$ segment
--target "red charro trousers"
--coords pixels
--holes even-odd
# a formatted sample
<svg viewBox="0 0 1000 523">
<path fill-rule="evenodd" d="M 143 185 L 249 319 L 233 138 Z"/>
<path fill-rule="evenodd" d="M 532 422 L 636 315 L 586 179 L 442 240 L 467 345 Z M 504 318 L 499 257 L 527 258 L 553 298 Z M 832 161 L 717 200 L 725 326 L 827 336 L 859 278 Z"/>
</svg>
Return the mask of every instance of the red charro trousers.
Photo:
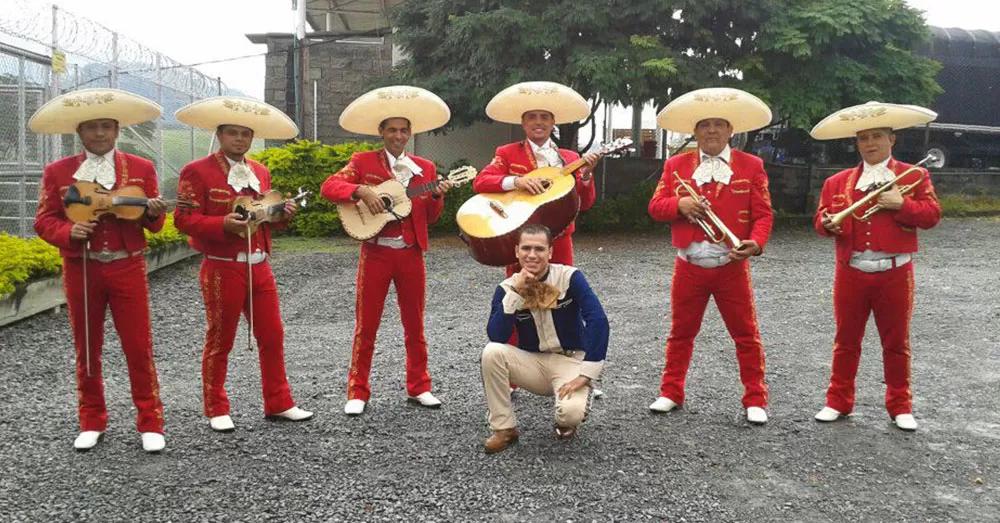
<svg viewBox="0 0 1000 523">
<path fill-rule="evenodd" d="M 225 388 L 229 354 L 233 347 L 240 316 L 249 314 L 247 267 L 245 263 L 204 258 L 201 266 L 200 281 L 206 310 L 207 330 L 202 361 L 204 414 L 210 418 L 230 414 L 230 404 Z M 265 415 L 280 413 L 295 406 L 286 375 L 284 360 L 284 335 L 275 280 L 269 262 L 265 261 L 252 266 L 253 292 L 253 335 L 256 340 L 261 373 L 262 389 Z"/>
<path fill-rule="evenodd" d="M 86 370 L 83 262 L 82 258 L 64 258 L 63 263 L 63 280 L 76 351 L 76 376 L 78 396 L 78 413 L 81 431 L 106 431 L 108 417 L 105 401 L 101 362 L 104 337 L 105 311 L 110 308 L 115 328 L 119 336 L 126 360 L 133 402 L 137 410 L 136 428 L 141 432 L 163 433 L 163 407 L 160 399 L 157 374 L 154 364 L 145 257 L 138 255 L 108 263 L 87 260 L 89 322 L 90 326 L 90 377 Z"/>
<path fill-rule="evenodd" d="M 431 390 L 431 380 L 427 367 L 428 356 L 424 328 L 424 315 L 426 288 L 426 270 L 422 251 L 416 246 L 400 249 L 395 249 L 365 242 L 361 244 L 356 287 L 356 319 L 351 362 L 348 375 L 347 399 L 359 399 L 367 402 L 371 394 L 369 379 L 377 332 L 379 327 L 390 282 L 395 285 L 403 329 L 406 354 L 406 385 L 408 395 L 415 396 Z"/>
<path fill-rule="evenodd" d="M 836 330 L 833 352 L 831 375 L 826 404 L 841 413 L 852 413 L 855 400 L 855 379 L 860 361 L 862 341 L 869 316 L 873 313 L 883 349 L 884 380 L 886 385 L 885 402 L 890 417 L 912 412 L 912 396 L 910 388 L 911 350 L 909 339 L 909 328 L 913 306 L 913 268 L 911 263 L 879 273 L 867 273 L 838 262 L 835 274 L 833 302 Z"/>
<path fill-rule="evenodd" d="M 731 262 L 721 267 L 709 269 L 697 266 L 677 257 L 671 288 L 671 328 L 666 347 L 666 361 L 661 384 L 661 396 L 667 397 L 680 404 L 684 401 L 685 382 L 693 351 L 694 340 L 700 329 L 709 298 L 713 296 L 728 331 L 735 342 L 741 382 L 745 389 L 742 401 L 744 407 L 766 407 L 768 390 L 765 380 L 765 357 L 757 323 L 748 261 Z"/>
</svg>

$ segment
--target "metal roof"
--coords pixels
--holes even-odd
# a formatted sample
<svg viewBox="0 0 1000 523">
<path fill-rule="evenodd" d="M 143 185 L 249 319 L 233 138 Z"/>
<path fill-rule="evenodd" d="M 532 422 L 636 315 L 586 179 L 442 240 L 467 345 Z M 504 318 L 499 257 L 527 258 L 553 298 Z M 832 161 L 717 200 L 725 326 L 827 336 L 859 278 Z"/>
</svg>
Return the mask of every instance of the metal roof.
<svg viewBox="0 0 1000 523">
<path fill-rule="evenodd" d="M 367 35 L 376 36 L 391 32 L 389 17 L 391 10 L 406 0 L 307 0 L 307 21 L 313 31 L 328 33 L 335 35 Z"/>
</svg>

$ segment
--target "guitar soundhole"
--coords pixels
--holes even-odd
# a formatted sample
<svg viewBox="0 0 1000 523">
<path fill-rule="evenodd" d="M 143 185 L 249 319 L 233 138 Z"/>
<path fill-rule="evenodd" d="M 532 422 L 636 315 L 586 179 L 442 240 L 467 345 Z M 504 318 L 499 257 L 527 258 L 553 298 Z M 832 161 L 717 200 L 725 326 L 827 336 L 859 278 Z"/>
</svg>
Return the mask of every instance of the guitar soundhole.
<svg viewBox="0 0 1000 523">
<path fill-rule="evenodd" d="M 380 197 L 380 198 L 384 205 L 387 211 L 392 210 L 394 206 L 394 202 L 391 197 L 387 195 L 384 195 Z"/>
</svg>

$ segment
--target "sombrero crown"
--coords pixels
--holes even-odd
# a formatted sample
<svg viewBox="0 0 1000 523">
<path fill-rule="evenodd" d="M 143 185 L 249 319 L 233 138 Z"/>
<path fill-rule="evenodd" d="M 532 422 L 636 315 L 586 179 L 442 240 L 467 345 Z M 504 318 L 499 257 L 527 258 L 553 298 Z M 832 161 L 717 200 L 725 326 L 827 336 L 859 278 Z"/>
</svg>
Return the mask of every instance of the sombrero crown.
<svg viewBox="0 0 1000 523">
<path fill-rule="evenodd" d="M 590 115 L 590 106 L 582 96 L 570 87 L 558 83 L 545 81 L 533 81 L 515 84 L 504 89 L 492 98 L 486 108 L 487 115 L 493 120 L 506 123 L 520 124 L 523 113 L 535 110 L 543 110 L 553 113 L 556 125 L 584 120 Z"/>
<path fill-rule="evenodd" d="M 385 120 L 391 118 L 406 118 L 410 123 L 410 129 L 413 134 L 433 130 L 443 126 L 450 120 L 450 109 L 442 99 L 430 91 L 417 87 L 402 85 L 398 85 L 374 89 L 362 95 L 350 103 L 339 116 L 339 126 L 352 133 L 379 136 L 379 125 Z"/>
<path fill-rule="evenodd" d="M 176 111 L 175 116 L 182 123 L 194 127 L 213 131 L 221 125 L 235 125 L 253 129 L 255 138 L 272 139 L 288 139 L 295 138 L 299 132 L 297 125 L 284 113 L 275 107 L 251 98 L 232 96 L 219 96 L 199 100 L 185 106 Z"/>
<path fill-rule="evenodd" d="M 117 89 L 105 88 L 93 88 L 72 91 L 56 97 L 41 106 L 32 116 L 27 125 L 33 132 L 52 134 L 74 134 L 80 123 L 97 119 L 112 119 L 117 121 L 120 126 L 130 126 L 156 119 L 161 115 L 161 107 L 154 102 L 136 94 Z"/>
<path fill-rule="evenodd" d="M 937 113 L 929 109 L 920 106 L 888 103 L 872 101 L 865 104 L 857 105 L 841 109 L 831 114 L 814 126 L 810 133 L 813 138 L 819 140 L 828 140 L 854 137 L 858 132 L 871 129 L 886 128 L 897 130 L 926 124 L 933 121 L 937 118 Z"/>
<path fill-rule="evenodd" d="M 731 124 L 734 133 L 747 132 L 767 126 L 771 122 L 772 116 L 770 108 L 756 96 L 738 89 L 717 87 L 699 89 L 683 94 L 669 103 L 657 116 L 657 123 L 662 128 L 681 133 L 693 133 L 698 122 L 710 118 L 717 118 L 725 120 Z"/>
</svg>

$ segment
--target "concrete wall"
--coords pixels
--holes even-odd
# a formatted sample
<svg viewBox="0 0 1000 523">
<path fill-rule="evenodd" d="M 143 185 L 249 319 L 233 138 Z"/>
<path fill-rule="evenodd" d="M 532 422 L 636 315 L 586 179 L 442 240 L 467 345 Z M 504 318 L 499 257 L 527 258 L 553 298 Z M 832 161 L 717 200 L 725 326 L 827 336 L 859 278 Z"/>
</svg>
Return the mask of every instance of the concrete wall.
<svg viewBox="0 0 1000 523">
<path fill-rule="evenodd" d="M 480 122 L 467 127 L 440 134 L 426 133 L 418 134 L 411 139 L 411 144 L 414 154 L 430 159 L 447 168 L 459 160 L 467 161 L 471 165 L 479 169 L 491 162 L 498 146 L 523 139 L 524 135 L 521 127 L 505 124 Z"/>
</svg>

